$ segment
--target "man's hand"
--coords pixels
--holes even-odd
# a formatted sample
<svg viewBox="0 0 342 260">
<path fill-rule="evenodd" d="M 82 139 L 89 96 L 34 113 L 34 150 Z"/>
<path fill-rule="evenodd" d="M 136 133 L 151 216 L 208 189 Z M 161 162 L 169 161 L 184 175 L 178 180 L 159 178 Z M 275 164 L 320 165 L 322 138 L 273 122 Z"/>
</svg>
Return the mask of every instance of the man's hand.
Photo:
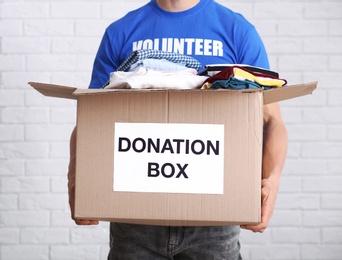
<svg viewBox="0 0 342 260">
<path fill-rule="evenodd" d="M 70 158 L 68 176 L 68 183 L 69 203 L 71 212 L 71 216 L 77 225 L 95 225 L 99 224 L 99 220 L 90 220 L 76 219 L 74 216 L 74 212 L 75 206 L 74 208 L 75 202 L 75 183 L 76 163 L 76 128 L 75 128 L 72 133 L 70 140 Z"/>
<path fill-rule="evenodd" d="M 99 224 L 99 221 L 97 220 L 92 220 L 78 219 L 74 217 L 74 213 L 75 195 L 75 187 L 73 186 L 69 188 L 69 203 L 71 212 L 71 216 L 73 220 L 74 220 L 77 225 L 95 225 Z"/>
<path fill-rule="evenodd" d="M 244 225 L 240 226 L 241 228 L 255 232 L 258 232 L 262 233 L 265 231 L 269 224 L 269 222 L 273 214 L 273 212 L 277 195 L 278 189 L 278 184 L 273 183 L 271 180 L 267 179 L 263 179 L 262 182 L 261 196 L 262 200 L 261 213 L 261 223 L 257 225 Z"/>
<path fill-rule="evenodd" d="M 279 186 L 282 169 L 285 162 L 288 143 L 287 132 L 281 114 L 278 103 L 274 103 L 264 106 L 264 136 L 263 150 L 262 175 L 263 177 L 261 191 L 261 199 L 262 203 L 261 208 L 261 223 L 258 225 L 243 225 L 240 227 L 255 232 L 264 232 L 268 226 L 271 216 L 272 218 Z"/>
</svg>

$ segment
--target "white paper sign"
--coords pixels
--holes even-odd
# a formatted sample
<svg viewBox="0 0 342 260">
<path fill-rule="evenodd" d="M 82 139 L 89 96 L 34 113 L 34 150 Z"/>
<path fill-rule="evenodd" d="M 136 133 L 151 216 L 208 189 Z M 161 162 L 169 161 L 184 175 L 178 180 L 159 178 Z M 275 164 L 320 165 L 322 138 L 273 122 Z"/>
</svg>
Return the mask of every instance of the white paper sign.
<svg viewBox="0 0 342 260">
<path fill-rule="evenodd" d="M 114 144 L 114 178 L 113 191 L 136 192 L 190 193 L 203 194 L 223 194 L 224 187 L 224 125 L 212 124 L 181 124 L 159 123 L 115 123 Z"/>
</svg>

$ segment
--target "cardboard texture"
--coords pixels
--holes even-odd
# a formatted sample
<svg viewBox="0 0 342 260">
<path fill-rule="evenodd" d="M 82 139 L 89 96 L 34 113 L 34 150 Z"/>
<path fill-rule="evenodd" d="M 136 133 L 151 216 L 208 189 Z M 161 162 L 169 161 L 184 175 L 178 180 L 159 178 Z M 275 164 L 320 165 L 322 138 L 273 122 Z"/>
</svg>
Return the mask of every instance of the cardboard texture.
<svg viewBox="0 0 342 260">
<path fill-rule="evenodd" d="M 263 105 L 312 93 L 318 82 L 295 85 L 273 90 L 263 91 L 195 90 L 86 90 L 54 85 L 30 82 L 29 84 L 44 95 L 57 97 L 77 99 L 77 131 L 76 196 L 75 214 L 77 218 L 144 224 L 165 225 L 212 225 L 255 224 L 261 221 L 261 183 L 263 124 Z M 224 194 L 205 194 L 146 192 L 122 192 L 113 191 L 113 183 L 115 126 L 115 122 L 136 123 L 144 123 L 211 124 L 224 124 Z M 209 181 L 211 172 L 206 172 Z M 128 164 L 135 162 L 129 160 Z M 191 177 L 188 184 L 191 185 Z"/>
</svg>

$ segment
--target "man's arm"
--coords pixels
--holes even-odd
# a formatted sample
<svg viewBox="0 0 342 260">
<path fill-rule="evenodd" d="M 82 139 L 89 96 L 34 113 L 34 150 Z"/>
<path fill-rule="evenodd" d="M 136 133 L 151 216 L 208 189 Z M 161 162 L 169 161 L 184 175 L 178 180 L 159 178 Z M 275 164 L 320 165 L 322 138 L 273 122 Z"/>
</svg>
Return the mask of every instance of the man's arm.
<svg viewBox="0 0 342 260">
<path fill-rule="evenodd" d="M 70 142 L 70 158 L 68 174 L 68 183 L 69 203 L 71 211 L 71 216 L 77 225 L 95 225 L 99 223 L 97 220 L 86 220 L 76 219 L 74 216 L 75 191 L 75 184 L 76 164 L 76 129 L 75 127 L 71 135 Z"/>
<path fill-rule="evenodd" d="M 263 150 L 262 187 L 261 196 L 262 200 L 261 217 L 261 223 L 255 226 L 249 225 L 242 226 L 240 227 L 255 232 L 264 232 L 267 227 L 272 216 L 278 191 L 279 189 L 281 173 L 285 162 L 287 151 L 288 141 L 286 128 L 281 115 L 280 109 L 278 103 L 264 105 L 264 143 Z"/>
</svg>

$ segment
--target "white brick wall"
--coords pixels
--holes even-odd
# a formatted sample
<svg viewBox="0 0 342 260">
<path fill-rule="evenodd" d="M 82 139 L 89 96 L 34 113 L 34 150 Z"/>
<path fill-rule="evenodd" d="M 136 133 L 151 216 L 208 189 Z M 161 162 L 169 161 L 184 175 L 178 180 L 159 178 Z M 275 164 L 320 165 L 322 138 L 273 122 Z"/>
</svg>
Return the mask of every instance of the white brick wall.
<svg viewBox="0 0 342 260">
<path fill-rule="evenodd" d="M 96 259 L 105 259 L 108 251 L 108 223 L 103 223 L 95 227 L 77 227 L 70 219 L 67 196 L 66 179 L 69 152 L 68 143 L 71 130 L 75 123 L 75 102 L 43 97 L 27 86 L 27 81 L 39 81 L 70 85 L 86 88 L 88 84 L 94 56 L 104 29 L 110 22 L 120 17 L 129 10 L 144 4 L 148 0 L 122 1 L 98 0 L 72 0 L 68 1 L 42 0 L 1 0 L 0 5 L 0 206 L 0 260 L 26 259 L 43 260 Z M 283 115 L 288 127 L 290 141 L 288 158 L 284 171 L 276 208 L 270 227 L 263 235 L 243 231 L 241 239 L 244 259 L 304 259 L 342 259 L 342 89 L 340 85 L 342 74 L 342 2 L 335 0 L 258 0 L 222 0 L 218 2 L 242 13 L 255 24 L 266 44 L 272 67 L 291 83 L 298 83 L 319 80 L 319 88 L 313 95 L 282 102 Z"/>
</svg>

